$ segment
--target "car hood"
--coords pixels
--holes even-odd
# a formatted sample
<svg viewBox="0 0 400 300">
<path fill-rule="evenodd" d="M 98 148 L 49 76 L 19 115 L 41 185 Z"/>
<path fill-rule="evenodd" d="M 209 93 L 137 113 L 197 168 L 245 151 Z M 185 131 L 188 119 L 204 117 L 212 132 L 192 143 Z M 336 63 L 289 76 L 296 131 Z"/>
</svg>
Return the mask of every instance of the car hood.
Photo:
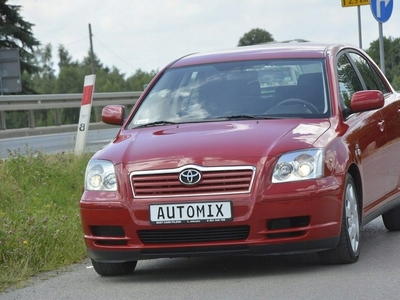
<svg viewBox="0 0 400 300">
<path fill-rule="evenodd" d="M 249 164 L 256 165 L 263 158 L 270 156 L 278 156 L 283 152 L 313 147 L 316 141 L 330 126 L 329 121 L 313 120 L 298 120 L 278 119 L 271 120 L 195 123 L 153 127 L 127 130 L 121 130 L 116 139 L 102 150 L 97 153 L 96 158 L 109 159 L 115 164 L 122 163 L 131 165 L 132 170 L 138 170 L 166 168 L 174 168 L 189 164 L 194 164 L 206 166 L 239 165 Z"/>
</svg>

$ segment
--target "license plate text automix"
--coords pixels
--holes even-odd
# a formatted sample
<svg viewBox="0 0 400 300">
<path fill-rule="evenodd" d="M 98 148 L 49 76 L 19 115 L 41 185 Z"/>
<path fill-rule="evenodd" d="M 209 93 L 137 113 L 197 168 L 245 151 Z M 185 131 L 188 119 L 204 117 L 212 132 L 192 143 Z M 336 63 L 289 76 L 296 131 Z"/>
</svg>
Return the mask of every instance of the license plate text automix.
<svg viewBox="0 0 400 300">
<path fill-rule="evenodd" d="M 220 202 L 213 202 L 191 203 L 163 204 L 150 205 L 150 222 L 153 224 L 190 223 L 207 222 L 215 222 L 228 221 L 232 220 L 232 205 L 230 201 L 224 201 Z"/>
</svg>

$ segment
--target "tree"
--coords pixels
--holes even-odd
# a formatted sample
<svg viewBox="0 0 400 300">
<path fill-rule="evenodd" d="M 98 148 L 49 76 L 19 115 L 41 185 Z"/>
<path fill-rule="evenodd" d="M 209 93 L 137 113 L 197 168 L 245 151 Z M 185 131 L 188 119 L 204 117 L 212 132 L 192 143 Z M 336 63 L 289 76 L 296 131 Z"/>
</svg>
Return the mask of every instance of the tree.
<svg viewBox="0 0 400 300">
<path fill-rule="evenodd" d="M 385 74 L 388 79 L 392 84 L 395 89 L 399 90 L 400 88 L 400 38 L 396 38 L 388 37 L 390 38 L 383 37 L 384 54 L 385 62 Z M 380 57 L 379 40 L 374 40 L 370 45 L 369 49 L 366 51 L 376 63 L 380 66 Z"/>
<path fill-rule="evenodd" d="M 21 73 L 27 72 L 28 74 L 32 74 L 38 71 L 37 67 L 31 63 L 34 57 L 33 53 L 36 47 L 40 45 L 39 41 L 35 39 L 31 31 L 33 24 L 23 20 L 19 13 L 21 6 L 17 5 L 8 5 L 6 0 L 0 0 L 0 48 L 15 48 L 19 49 Z M 22 77 L 22 93 L 33 93 L 35 92 L 29 85 L 29 83 L 23 79 L 27 77 Z"/>
<path fill-rule="evenodd" d="M 68 65 L 60 69 L 59 75 L 57 79 L 56 85 L 56 89 L 57 93 L 65 94 L 72 93 L 82 93 L 83 90 L 84 78 L 86 74 L 84 68 L 74 65 Z M 79 108 L 65 108 L 61 110 L 61 124 L 77 124 L 79 119 Z"/>
<path fill-rule="evenodd" d="M 39 47 L 34 53 L 34 63 L 38 68 L 38 72 L 31 76 L 33 87 L 39 94 L 50 94 L 54 92 L 56 78 L 55 71 L 53 67 L 52 54 L 52 48 L 51 44 L 48 44 L 44 47 Z"/>
<path fill-rule="evenodd" d="M 96 73 L 96 92 L 108 92 L 125 91 L 126 89 L 126 83 L 124 79 L 124 75 L 120 73 L 120 72 L 117 68 L 113 67 L 111 71 L 107 72 L 106 70 L 102 69 L 98 70 Z"/>
<path fill-rule="evenodd" d="M 94 52 L 93 55 L 93 63 L 94 71 L 96 74 L 98 70 L 104 70 L 108 73 L 109 72 L 109 68 L 108 67 L 104 67 L 100 60 Z M 88 56 L 84 57 L 82 64 L 83 66 L 90 67 L 90 70 L 88 74 L 92 74 L 92 62 L 91 51 L 89 50 L 87 55 Z"/>
<path fill-rule="evenodd" d="M 154 70 L 149 73 L 145 72 L 140 69 L 137 69 L 134 75 L 130 76 L 126 81 L 128 86 L 128 89 L 132 91 L 143 91 L 145 86 L 150 83 L 150 82 L 157 73 L 159 71 L 154 71 Z"/>
<path fill-rule="evenodd" d="M 48 44 L 44 47 L 39 47 L 34 53 L 34 63 L 39 69 L 39 71 L 31 76 L 30 79 L 32 83 L 32 86 L 35 91 L 40 94 L 50 94 L 54 93 L 56 82 L 56 78 L 55 71 L 53 67 L 52 52 L 52 48 L 51 44 Z M 50 126 L 54 125 L 55 121 L 54 110 L 34 110 L 35 126 Z"/>
<path fill-rule="evenodd" d="M 400 75 L 395 75 L 395 76 L 392 82 L 391 82 L 394 89 L 398 91 L 400 91 Z"/>
<path fill-rule="evenodd" d="M 239 41 L 238 46 L 246 46 L 260 44 L 275 41 L 272 35 L 267 31 L 259 28 L 255 28 L 246 33 L 241 37 Z"/>
<path fill-rule="evenodd" d="M 59 61 L 58 65 L 60 70 L 64 67 L 67 66 L 73 65 L 78 66 L 78 62 L 74 62 L 73 63 L 72 58 L 68 51 L 63 45 L 59 45 L 58 51 Z"/>
</svg>

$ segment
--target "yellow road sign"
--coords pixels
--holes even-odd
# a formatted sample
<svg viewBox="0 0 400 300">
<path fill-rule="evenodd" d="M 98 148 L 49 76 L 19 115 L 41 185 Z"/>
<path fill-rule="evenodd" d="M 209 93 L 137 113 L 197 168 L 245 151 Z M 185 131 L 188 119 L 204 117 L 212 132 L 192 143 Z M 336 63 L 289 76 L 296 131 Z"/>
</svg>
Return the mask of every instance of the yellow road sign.
<svg viewBox="0 0 400 300">
<path fill-rule="evenodd" d="M 342 4 L 342 7 L 359 6 L 362 5 L 370 5 L 370 0 L 341 0 Z"/>
</svg>

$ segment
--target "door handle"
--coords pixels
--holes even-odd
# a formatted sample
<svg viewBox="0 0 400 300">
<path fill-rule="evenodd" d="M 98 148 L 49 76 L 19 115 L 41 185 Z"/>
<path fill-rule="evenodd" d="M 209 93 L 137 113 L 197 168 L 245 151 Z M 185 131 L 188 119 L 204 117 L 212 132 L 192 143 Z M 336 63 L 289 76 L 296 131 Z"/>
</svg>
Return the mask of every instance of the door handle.
<svg viewBox="0 0 400 300">
<path fill-rule="evenodd" d="M 378 126 L 381 132 L 382 131 L 383 133 L 385 126 L 385 121 L 383 120 L 378 122 Z"/>
</svg>

